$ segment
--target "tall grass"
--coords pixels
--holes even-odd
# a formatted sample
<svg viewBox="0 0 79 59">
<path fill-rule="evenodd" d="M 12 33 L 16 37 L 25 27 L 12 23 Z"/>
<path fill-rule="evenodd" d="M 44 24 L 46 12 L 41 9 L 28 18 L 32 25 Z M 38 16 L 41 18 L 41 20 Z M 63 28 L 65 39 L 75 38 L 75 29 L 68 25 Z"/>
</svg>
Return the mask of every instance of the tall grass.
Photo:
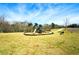
<svg viewBox="0 0 79 59">
<path fill-rule="evenodd" d="M 60 33 L 55 32 L 54 34 L 50 35 L 42 35 L 38 36 L 40 35 L 36 36 L 26 36 L 22 34 L 24 33 L 0 33 L 0 54 L 2 55 L 6 55 L 10 54 L 9 55 L 13 54 L 16 55 L 18 54 L 23 55 L 21 54 L 25 55 L 34 54 L 32 55 L 36 54 L 40 54 L 44 55 L 44 54 L 48 55 L 49 54 L 50 55 L 55 54 L 53 55 L 57 54 L 55 55 L 70 54 L 79 54 L 79 32 L 74 32 L 72 33 L 67 31 L 62 35 L 58 34 Z"/>
</svg>

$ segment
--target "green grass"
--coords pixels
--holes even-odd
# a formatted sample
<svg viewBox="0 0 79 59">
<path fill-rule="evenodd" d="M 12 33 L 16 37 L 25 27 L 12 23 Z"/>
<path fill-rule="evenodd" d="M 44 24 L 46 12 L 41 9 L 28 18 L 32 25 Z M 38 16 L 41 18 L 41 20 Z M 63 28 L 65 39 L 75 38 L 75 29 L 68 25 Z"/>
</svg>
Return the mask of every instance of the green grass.
<svg viewBox="0 0 79 59">
<path fill-rule="evenodd" d="M 32 55 L 30 54 L 36 55 L 34 54 L 40 55 L 38 54 L 45 55 L 60 55 L 69 54 L 69 55 L 73 54 L 77 54 L 78 56 L 79 52 L 79 31 L 77 32 L 69 33 L 71 32 L 65 31 L 66 32 L 62 35 L 58 34 L 60 33 L 55 32 L 54 34 L 50 35 L 45 35 L 31 36 L 26 36 L 22 34 L 24 33 L 0 33 L 0 54 L 3 55 Z"/>
</svg>

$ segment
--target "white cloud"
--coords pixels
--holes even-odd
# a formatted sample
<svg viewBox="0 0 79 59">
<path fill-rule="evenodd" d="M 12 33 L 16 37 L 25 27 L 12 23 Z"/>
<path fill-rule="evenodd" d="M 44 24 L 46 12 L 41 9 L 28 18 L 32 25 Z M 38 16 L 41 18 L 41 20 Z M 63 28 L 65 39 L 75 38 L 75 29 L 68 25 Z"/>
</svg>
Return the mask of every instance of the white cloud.
<svg viewBox="0 0 79 59">
<path fill-rule="evenodd" d="M 27 21 L 35 23 L 36 22 L 42 24 L 48 23 L 48 24 L 53 22 L 57 24 L 63 25 L 64 23 L 64 21 L 68 15 L 69 23 L 78 23 L 79 19 L 79 14 L 77 14 L 73 11 L 76 9 L 72 9 L 73 5 L 71 5 L 67 8 L 63 6 L 63 7 L 60 5 L 54 8 L 53 9 L 50 5 L 48 9 L 44 10 L 43 9 L 44 7 L 40 4 L 36 5 L 40 8 L 33 11 L 31 11 L 27 10 L 26 4 L 18 4 L 17 7 L 14 8 L 20 13 L 17 13 L 12 10 L 9 9 L 11 8 L 6 8 L 7 10 L 7 12 L 6 12 L 8 16 L 7 15 L 7 20 L 11 22 L 14 21 Z M 77 11 L 78 11 L 78 10 L 77 9 Z"/>
</svg>

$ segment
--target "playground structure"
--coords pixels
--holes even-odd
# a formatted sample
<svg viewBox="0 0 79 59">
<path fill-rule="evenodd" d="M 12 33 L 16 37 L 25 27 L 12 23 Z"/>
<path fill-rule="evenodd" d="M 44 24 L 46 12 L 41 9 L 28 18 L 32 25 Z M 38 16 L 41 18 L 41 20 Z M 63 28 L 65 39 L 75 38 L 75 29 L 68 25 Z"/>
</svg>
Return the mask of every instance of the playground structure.
<svg viewBox="0 0 79 59">
<path fill-rule="evenodd" d="M 41 25 L 37 26 L 37 24 L 35 24 L 35 28 L 34 28 L 33 32 L 27 33 L 24 32 L 24 35 L 29 35 L 33 36 L 40 35 L 50 35 L 55 33 L 50 31 L 48 32 L 43 32 L 42 30 L 42 26 Z M 64 34 L 64 31 L 67 31 L 68 19 L 66 18 L 64 22 L 65 24 L 65 28 L 61 28 L 58 30 L 57 31 L 60 35 Z"/>
<path fill-rule="evenodd" d="M 48 32 L 43 32 L 41 27 L 35 27 L 34 31 L 33 32 L 25 33 L 24 31 L 24 35 L 31 36 L 43 35 L 48 35 L 53 34 L 55 33 L 51 32 L 46 33 Z"/>
<path fill-rule="evenodd" d="M 24 34 L 24 35 L 31 36 L 43 35 L 48 35 L 55 34 L 53 32 L 43 33 L 45 32 L 41 33 L 36 32 L 36 28 L 33 32 L 25 33 Z"/>
</svg>

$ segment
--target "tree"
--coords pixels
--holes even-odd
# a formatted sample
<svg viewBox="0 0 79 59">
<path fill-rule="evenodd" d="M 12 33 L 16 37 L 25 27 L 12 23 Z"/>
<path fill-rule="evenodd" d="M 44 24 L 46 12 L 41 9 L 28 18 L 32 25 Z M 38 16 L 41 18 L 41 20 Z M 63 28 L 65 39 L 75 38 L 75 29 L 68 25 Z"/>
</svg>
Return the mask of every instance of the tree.
<svg viewBox="0 0 79 59">
<path fill-rule="evenodd" d="M 68 23 L 68 19 L 66 17 L 65 22 L 65 30 L 67 30 Z"/>
<path fill-rule="evenodd" d="M 50 31 L 50 27 L 49 24 L 44 24 L 43 27 L 43 31 Z"/>
<path fill-rule="evenodd" d="M 0 16 L 0 32 L 10 32 L 10 28 L 11 28 L 10 24 L 6 21 L 4 16 Z"/>
<path fill-rule="evenodd" d="M 31 23 L 27 23 L 25 30 L 25 32 L 32 32 L 33 30 L 33 24 Z"/>
<path fill-rule="evenodd" d="M 67 26 L 73 28 L 78 28 L 79 26 L 78 24 L 71 24 Z"/>
<path fill-rule="evenodd" d="M 51 29 L 55 28 L 55 24 L 53 23 L 51 23 L 50 27 Z"/>
<path fill-rule="evenodd" d="M 26 22 L 15 22 L 12 24 L 11 25 L 12 32 L 24 32 L 26 25 L 25 26 Z"/>
</svg>

